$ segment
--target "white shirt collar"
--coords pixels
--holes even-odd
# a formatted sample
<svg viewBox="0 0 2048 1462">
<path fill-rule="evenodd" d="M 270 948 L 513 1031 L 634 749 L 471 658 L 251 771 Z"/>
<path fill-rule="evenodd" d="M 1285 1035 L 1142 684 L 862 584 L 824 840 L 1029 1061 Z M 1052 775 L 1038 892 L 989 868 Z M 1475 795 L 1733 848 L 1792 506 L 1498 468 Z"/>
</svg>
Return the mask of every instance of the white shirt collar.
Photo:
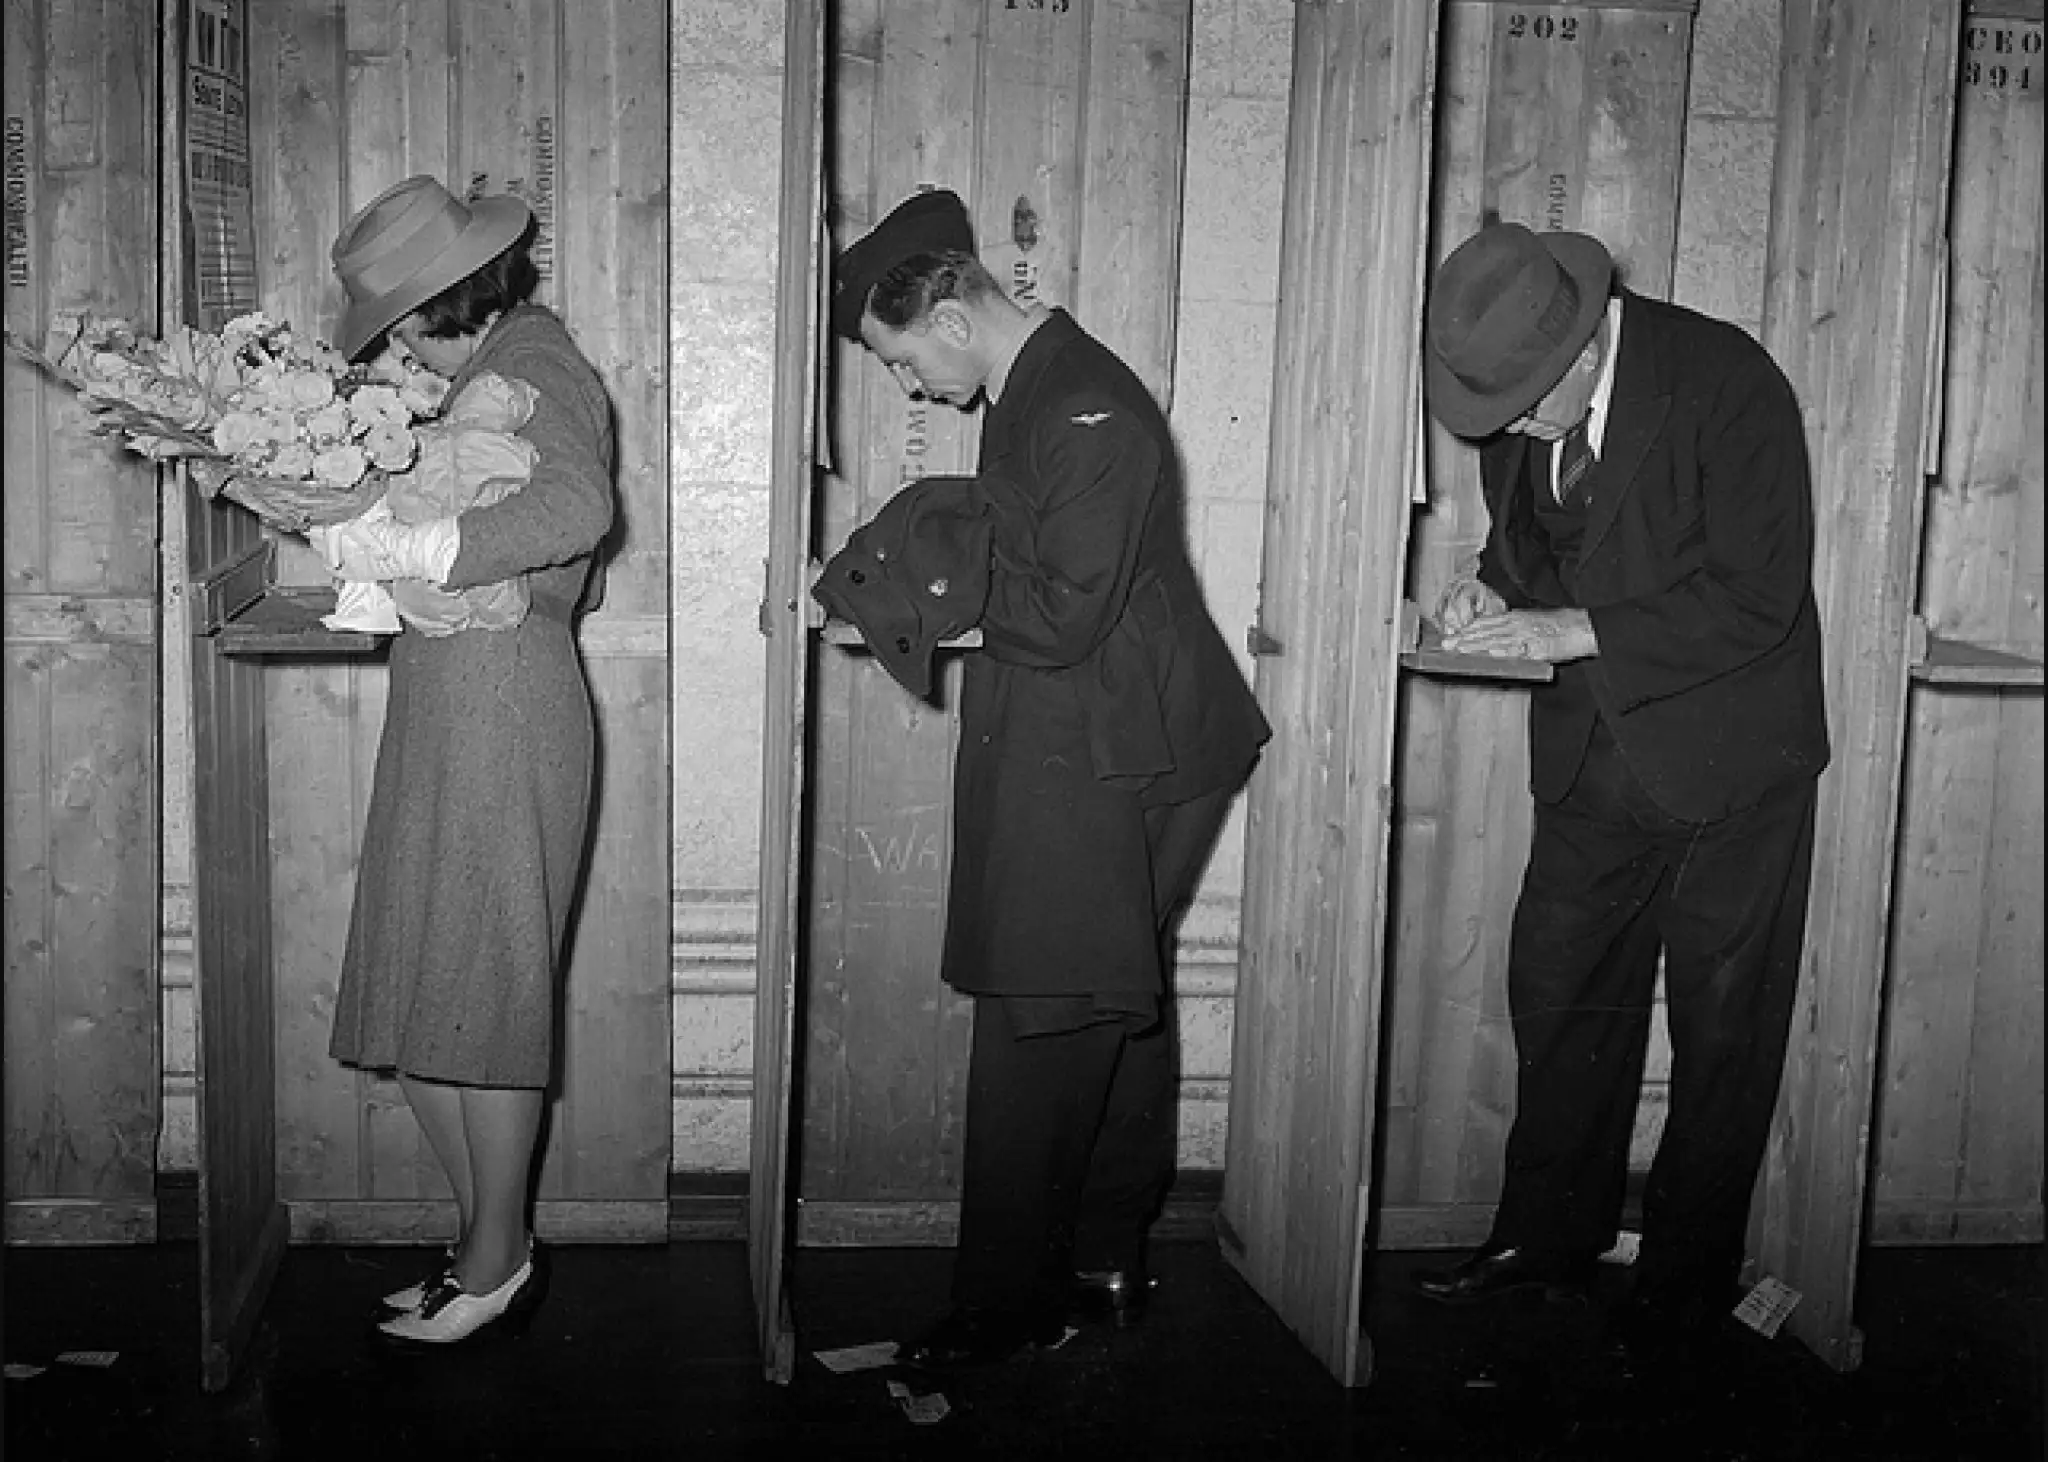
<svg viewBox="0 0 2048 1462">
<path fill-rule="evenodd" d="M 1615 294 L 1607 303 L 1606 315 L 1609 337 L 1589 409 L 1586 437 L 1596 455 L 1601 454 L 1619 352 L 1622 327 L 1622 298 Z"/>
</svg>

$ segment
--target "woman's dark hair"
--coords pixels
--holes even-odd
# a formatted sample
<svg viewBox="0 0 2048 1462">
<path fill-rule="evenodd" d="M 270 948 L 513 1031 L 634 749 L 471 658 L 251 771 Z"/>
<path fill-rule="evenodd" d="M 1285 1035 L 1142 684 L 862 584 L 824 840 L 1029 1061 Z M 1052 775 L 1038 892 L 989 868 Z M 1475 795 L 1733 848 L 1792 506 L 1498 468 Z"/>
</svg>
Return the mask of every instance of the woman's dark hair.
<svg viewBox="0 0 2048 1462">
<path fill-rule="evenodd" d="M 959 251 L 914 254 L 891 267 L 874 285 L 866 309 L 881 324 L 896 331 L 906 330 L 927 317 L 935 305 L 946 300 L 969 302 L 1001 292 L 999 285 L 974 253 Z"/>
<path fill-rule="evenodd" d="M 539 284 L 539 272 L 530 255 L 530 241 L 534 233 L 531 228 L 516 243 L 419 307 L 420 333 L 430 338 L 447 339 L 478 333 L 494 313 L 502 313 L 529 299 Z"/>
</svg>

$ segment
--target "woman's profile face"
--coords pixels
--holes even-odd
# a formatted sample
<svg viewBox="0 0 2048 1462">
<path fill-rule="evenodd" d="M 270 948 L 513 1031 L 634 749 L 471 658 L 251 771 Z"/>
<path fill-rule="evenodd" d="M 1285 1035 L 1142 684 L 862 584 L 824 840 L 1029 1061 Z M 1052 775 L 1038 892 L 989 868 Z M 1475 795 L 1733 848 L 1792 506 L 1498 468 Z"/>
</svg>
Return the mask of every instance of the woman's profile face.
<svg viewBox="0 0 2048 1462">
<path fill-rule="evenodd" d="M 468 362 L 482 342 L 485 332 L 449 337 L 435 337 L 424 334 L 421 315 L 414 311 L 393 324 L 390 331 L 393 341 L 422 365 L 443 378 L 453 379 Z"/>
</svg>

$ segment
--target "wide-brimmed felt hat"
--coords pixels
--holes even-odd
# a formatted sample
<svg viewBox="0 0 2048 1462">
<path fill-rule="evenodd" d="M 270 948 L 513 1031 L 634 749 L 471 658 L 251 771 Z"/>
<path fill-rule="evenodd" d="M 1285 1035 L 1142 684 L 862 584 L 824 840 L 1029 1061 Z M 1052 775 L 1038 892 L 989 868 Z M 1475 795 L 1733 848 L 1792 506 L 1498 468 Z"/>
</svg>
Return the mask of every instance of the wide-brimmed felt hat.
<svg viewBox="0 0 2048 1462">
<path fill-rule="evenodd" d="M 1439 268 L 1428 300 L 1425 331 L 1425 380 L 1429 409 L 1448 430 L 1465 438 L 1491 435 L 1528 411 L 1558 383 L 1600 324 L 1614 274 L 1608 249 L 1589 235 L 1569 232 L 1537 233 L 1518 223 L 1489 224 L 1457 247 Z"/>
<path fill-rule="evenodd" d="M 885 502 L 827 562 L 810 592 L 832 616 L 855 625 L 886 671 L 915 697 L 930 701 L 934 688 L 933 660 L 940 642 L 978 624 L 989 595 L 993 521 L 987 497 L 978 478 L 930 475 L 910 483 Z"/>
<path fill-rule="evenodd" d="M 834 333 L 857 342 L 870 291 L 891 268 L 917 255 L 975 251 L 973 231 L 965 206 L 957 194 L 946 189 L 924 189 L 904 200 L 861 238 L 840 254 L 835 270 L 830 316 Z"/>
<path fill-rule="evenodd" d="M 414 175 L 394 185 L 363 206 L 345 226 L 331 249 L 332 264 L 348 298 L 335 346 L 351 360 L 393 324 L 511 247 L 532 223 L 532 213 L 524 201 L 512 195 L 489 196 L 464 204 L 431 175 Z"/>
</svg>

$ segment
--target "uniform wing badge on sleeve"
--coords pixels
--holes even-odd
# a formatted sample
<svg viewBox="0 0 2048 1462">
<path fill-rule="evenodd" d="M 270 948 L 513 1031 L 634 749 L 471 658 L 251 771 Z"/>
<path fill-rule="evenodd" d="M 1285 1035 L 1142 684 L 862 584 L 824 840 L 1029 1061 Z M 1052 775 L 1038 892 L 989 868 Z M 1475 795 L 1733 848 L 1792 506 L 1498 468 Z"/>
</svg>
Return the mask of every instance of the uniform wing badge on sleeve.
<svg viewBox="0 0 2048 1462">
<path fill-rule="evenodd" d="M 1111 413 L 1106 411 L 1080 413 L 1069 418 L 1073 424 L 1084 426 L 1091 426 L 1099 424 L 1109 418 Z"/>
</svg>

